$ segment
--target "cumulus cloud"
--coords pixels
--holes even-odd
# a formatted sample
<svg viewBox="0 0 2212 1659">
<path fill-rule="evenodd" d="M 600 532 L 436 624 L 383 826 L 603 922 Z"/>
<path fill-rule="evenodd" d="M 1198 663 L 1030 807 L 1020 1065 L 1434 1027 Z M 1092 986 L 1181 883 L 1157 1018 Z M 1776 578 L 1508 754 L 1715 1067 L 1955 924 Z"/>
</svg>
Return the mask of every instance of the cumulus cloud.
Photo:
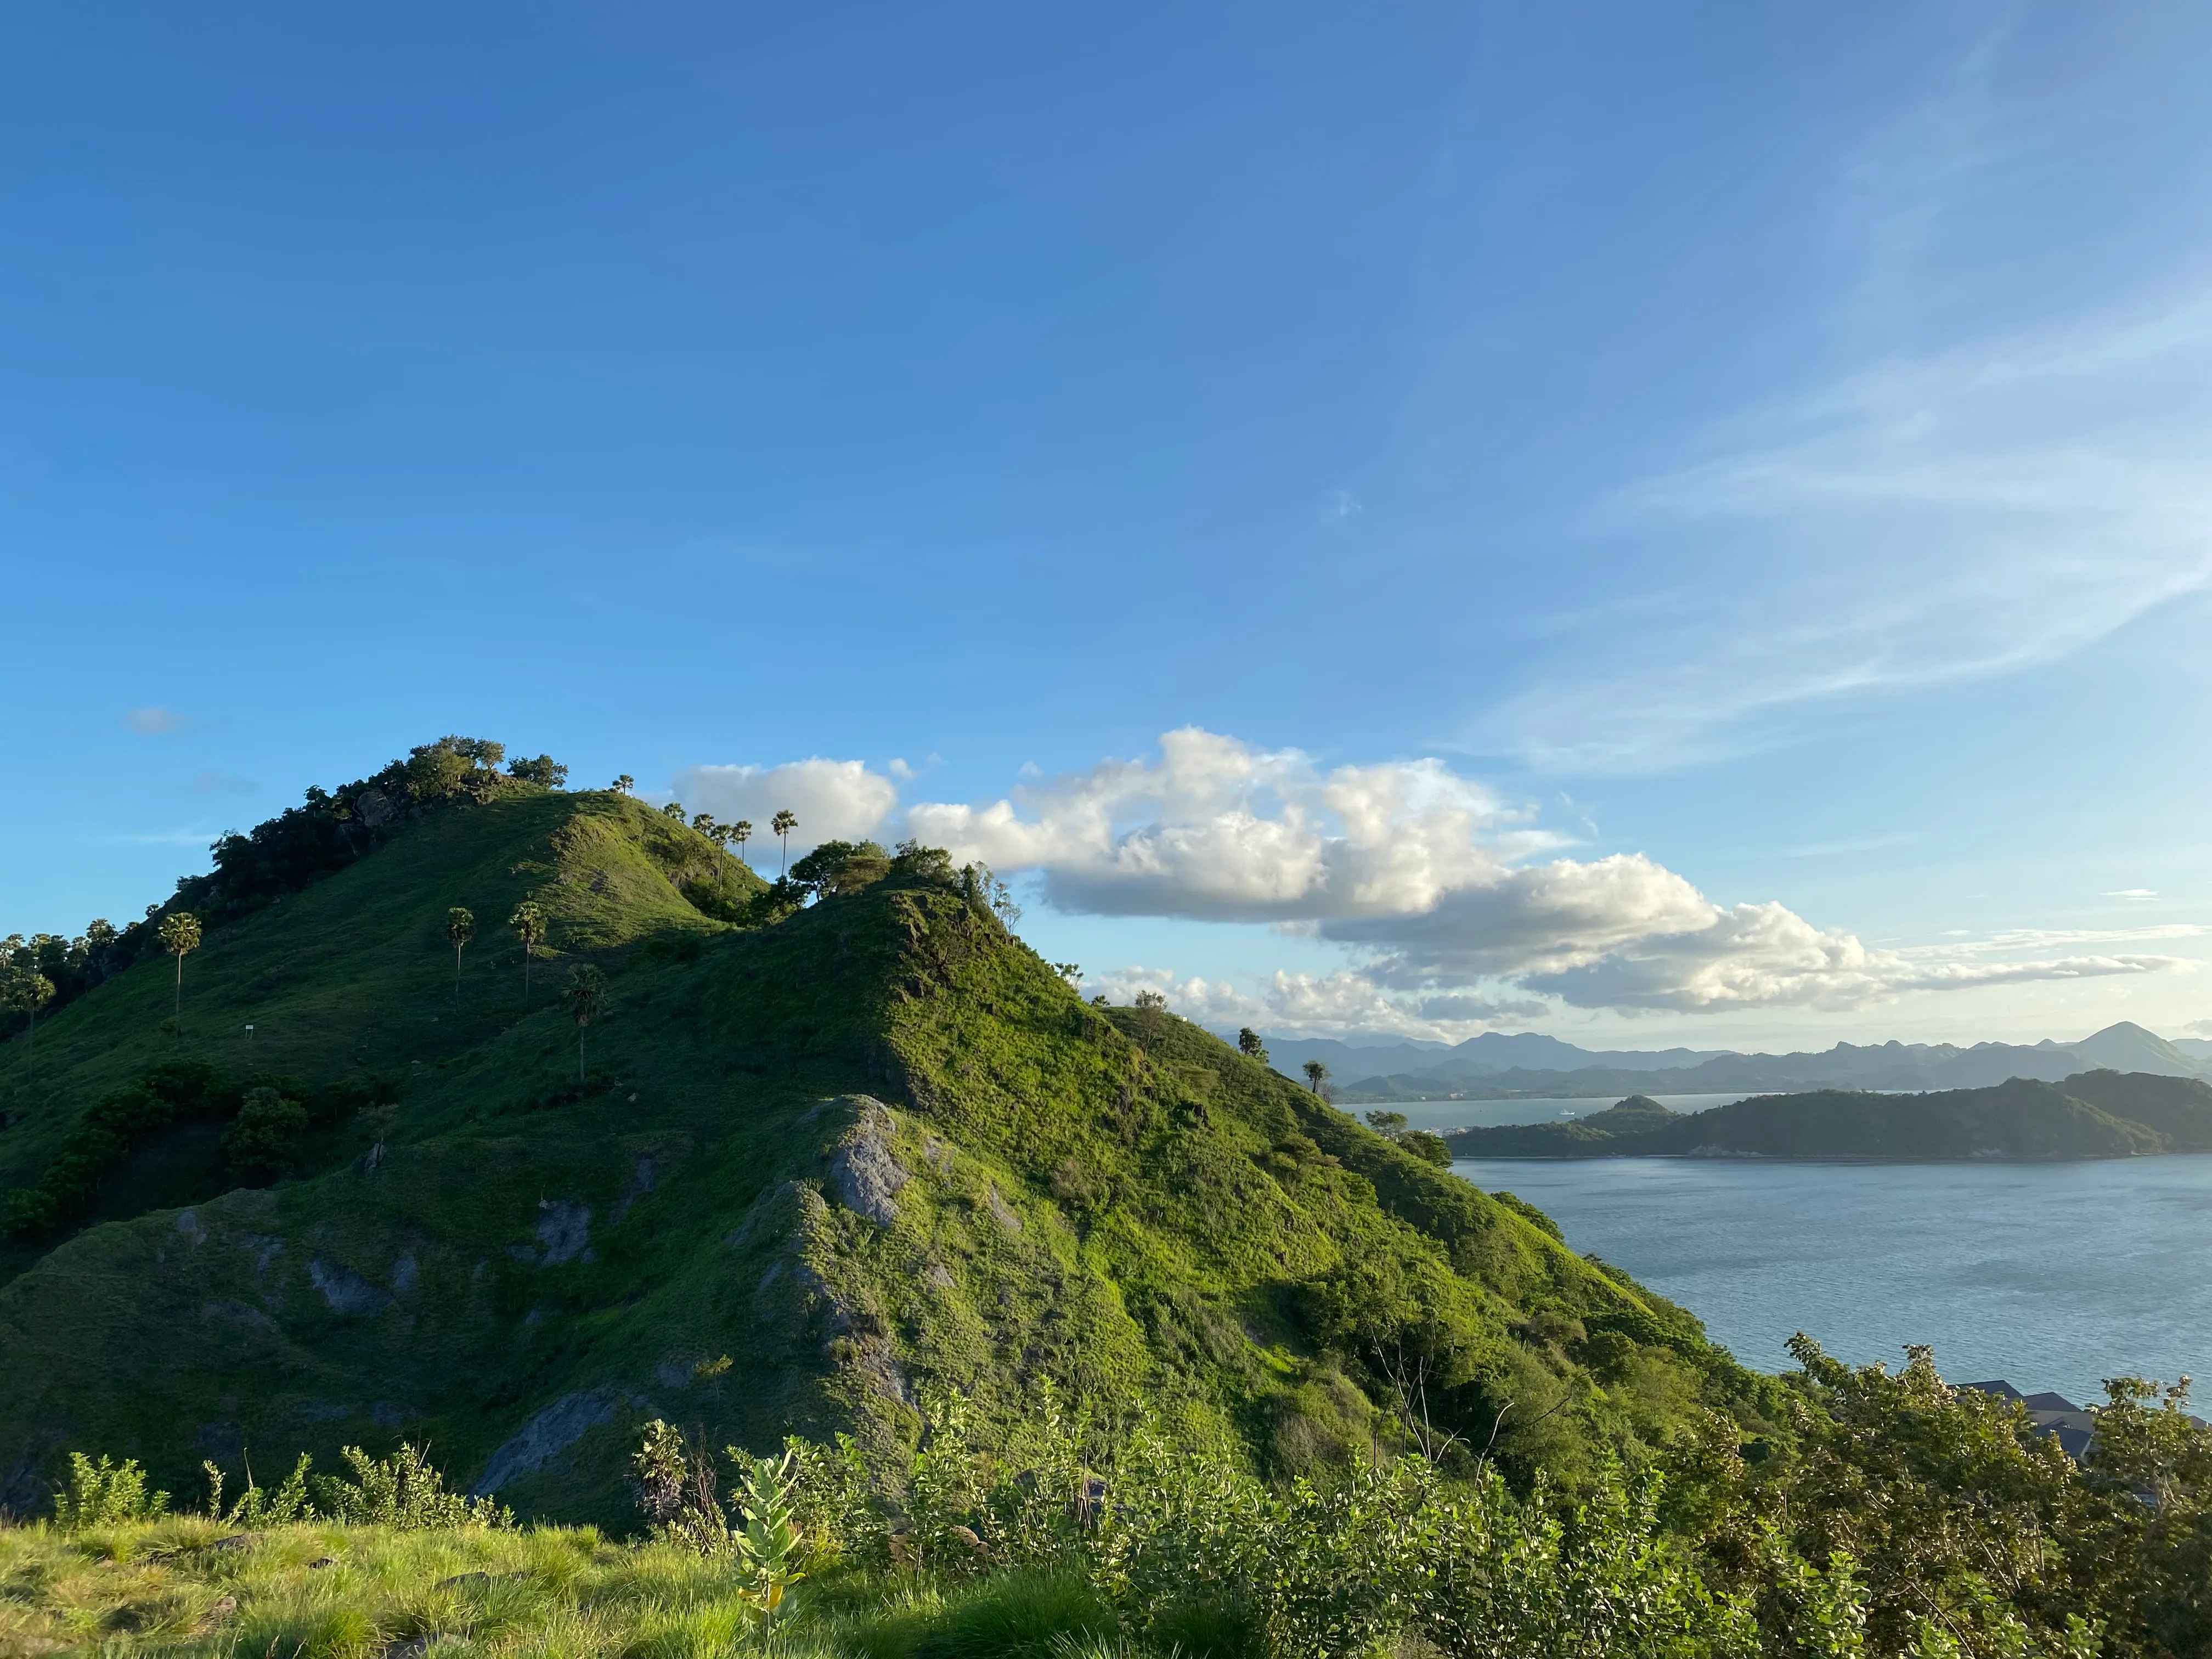
<svg viewBox="0 0 2212 1659">
<path fill-rule="evenodd" d="M 760 844 L 769 842 L 769 822 L 778 810 L 790 809 L 799 821 L 791 840 L 794 852 L 828 840 L 855 840 L 878 836 L 897 807 L 897 787 L 891 779 L 869 770 L 861 762 L 816 758 L 774 766 L 700 765 L 683 770 L 672 781 L 678 798 L 691 811 L 707 811 L 720 821 L 750 820 Z"/>
<path fill-rule="evenodd" d="M 1040 870 L 1048 900 L 1065 911 L 1112 915 L 1173 915 L 1207 920 L 1294 921 L 1424 911 L 1446 892 L 1498 868 L 1498 856 L 1477 835 L 1486 830 L 1500 843 L 1537 844 L 1486 791 L 1430 759 L 1322 773 L 1299 750 L 1258 750 L 1234 738 L 1188 727 L 1163 736 L 1158 762 L 1105 760 L 1089 770 L 1024 784 L 1008 798 L 981 806 L 927 802 L 910 808 L 907 823 L 918 838 L 1001 868 Z"/>
<path fill-rule="evenodd" d="M 1875 949 L 1850 933 L 1819 927 L 1777 902 L 1719 905 L 1684 878 L 1638 853 L 1577 860 L 1486 790 L 1432 758 L 1323 769 L 1297 750 L 1261 750 L 1231 738 L 1190 727 L 1164 735 L 1158 760 L 1108 760 L 1084 771 L 1036 780 L 988 804 L 921 803 L 908 812 L 909 831 L 963 858 L 1039 873 L 1048 901 L 1066 912 L 1277 923 L 1349 947 L 1352 969 L 1322 977 L 1278 974 L 1258 997 L 1146 969 L 1182 1011 L 1216 1024 L 1265 1017 L 1279 1025 L 1430 1032 L 1435 1026 L 1528 1016 L 1532 996 L 1587 1008 L 1696 1010 L 1774 1006 L 1850 1007 L 1914 991 L 2156 971 L 2185 964 L 2166 956 L 2073 954 L 2039 960 L 1990 960 L 2026 948 L 2174 934 L 2166 928 L 1996 937 L 1932 952 Z M 1097 981 L 1111 996 L 1144 988 L 1127 975 Z"/>
<path fill-rule="evenodd" d="M 1116 1003 L 1130 1003 L 1140 991 L 1158 991 L 1174 1011 L 1201 1024 L 1224 1029 L 1246 1025 L 1309 1034 L 1386 1034 L 1428 1039 L 1462 1032 L 1473 1023 L 1534 1017 L 1547 1011 L 1542 1004 L 1525 1000 L 1505 1005 L 1475 997 L 1431 999 L 1440 1007 L 1413 1006 L 1386 994 L 1370 981 L 1349 970 L 1319 975 L 1278 971 L 1261 982 L 1256 994 L 1241 991 L 1227 982 L 1196 975 L 1179 976 L 1170 969 L 1135 966 L 1085 978 L 1081 989 L 1085 995 L 1103 994 Z"/>
</svg>

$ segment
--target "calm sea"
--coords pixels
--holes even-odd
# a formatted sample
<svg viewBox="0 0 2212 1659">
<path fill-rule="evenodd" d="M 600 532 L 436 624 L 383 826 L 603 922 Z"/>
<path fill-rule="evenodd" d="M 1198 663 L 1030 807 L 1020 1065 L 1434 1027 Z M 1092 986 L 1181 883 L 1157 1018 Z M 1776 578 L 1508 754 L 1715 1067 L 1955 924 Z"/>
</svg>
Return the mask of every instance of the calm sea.
<svg viewBox="0 0 2212 1659">
<path fill-rule="evenodd" d="M 1841 1358 L 1901 1362 L 1905 1344 L 1932 1343 L 1939 1370 L 1954 1382 L 2001 1376 L 2029 1392 L 2053 1389 L 2083 1404 L 2101 1398 L 2100 1379 L 2125 1373 L 2170 1380 L 2187 1372 L 2203 1380 L 2197 1411 L 2212 1397 L 2212 1155 L 2054 1164 L 1838 1164 L 1674 1158 L 1459 1162 L 1454 1170 L 1486 1189 L 1510 1189 L 1557 1218 L 1572 1248 L 1610 1261 L 1700 1316 L 1711 1336 L 1750 1366 L 1773 1371 L 1790 1365 L 1783 1344 L 1802 1328 Z"/>
</svg>

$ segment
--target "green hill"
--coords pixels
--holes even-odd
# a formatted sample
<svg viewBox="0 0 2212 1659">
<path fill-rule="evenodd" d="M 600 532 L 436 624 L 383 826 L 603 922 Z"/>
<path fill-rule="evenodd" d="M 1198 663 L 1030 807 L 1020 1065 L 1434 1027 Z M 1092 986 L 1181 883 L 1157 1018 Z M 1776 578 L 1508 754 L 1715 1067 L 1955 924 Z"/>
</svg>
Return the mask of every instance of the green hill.
<svg viewBox="0 0 2212 1659">
<path fill-rule="evenodd" d="M 1541 1217 L 1437 1171 L 1194 1026 L 1158 1012 L 1091 1007 L 1000 923 L 977 878 L 926 848 L 819 861 L 808 894 L 770 890 L 688 827 L 623 797 L 516 784 L 425 799 L 375 847 L 239 908 L 184 961 L 181 1030 L 164 1030 L 176 994 L 171 962 L 147 956 L 87 989 L 0 1056 L 0 1184 L 36 1195 L 82 1166 L 90 1208 L 45 1223 L 22 1198 L 0 1293 L 0 1504 L 35 1504 L 65 1448 L 141 1457 L 167 1481 L 189 1482 L 201 1458 L 266 1469 L 297 1451 L 430 1442 L 441 1463 L 531 1513 L 629 1522 L 620 1467 L 639 1421 L 658 1416 L 759 1447 L 793 1430 L 912 1443 L 932 1395 L 957 1389 L 986 1420 L 1028 1414 L 1046 1381 L 1074 1408 L 1109 1420 L 1140 1412 L 1280 1474 L 1358 1454 L 1400 1433 L 1419 1396 L 1437 1431 L 1487 1438 L 1509 1471 L 1580 1479 L 1609 1450 L 1648 1460 L 1717 1407 L 1757 1431 L 1771 1384 L 1737 1370 L 1685 1312 L 1564 1248 Z M 544 908 L 551 935 L 526 1006 L 521 947 L 498 923 L 526 898 Z M 605 975 L 605 1009 L 579 1039 L 556 994 L 575 965 Z M 456 904 L 479 918 L 456 986 L 446 917 Z"/>
<path fill-rule="evenodd" d="M 2080 1074 L 2057 1084 L 2016 1079 L 1993 1087 L 1908 1096 L 1831 1090 L 1753 1097 L 1691 1115 L 1674 1114 L 1640 1097 L 1575 1122 L 1455 1131 L 1445 1138 L 1455 1158 L 1696 1156 L 1921 1159 L 2038 1159 L 2120 1157 L 2212 1150 L 2212 1085 L 2193 1079 L 2100 1071 Z"/>
</svg>

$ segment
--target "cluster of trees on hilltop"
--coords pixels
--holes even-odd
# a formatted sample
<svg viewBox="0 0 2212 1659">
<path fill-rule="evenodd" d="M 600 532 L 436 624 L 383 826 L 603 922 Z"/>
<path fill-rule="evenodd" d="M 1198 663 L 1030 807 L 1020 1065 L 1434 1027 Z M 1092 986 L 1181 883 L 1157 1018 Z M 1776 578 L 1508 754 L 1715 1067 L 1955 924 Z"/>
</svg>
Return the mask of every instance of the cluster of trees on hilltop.
<svg viewBox="0 0 2212 1659">
<path fill-rule="evenodd" d="M 482 803 L 518 788 L 556 789 L 564 786 L 569 769 L 548 755 L 508 759 L 503 744 L 492 740 L 450 735 L 413 749 L 373 775 L 332 790 L 310 786 L 302 802 L 246 832 L 229 832 L 211 844 L 212 871 L 179 878 L 170 899 L 148 907 L 143 918 L 120 927 L 98 917 L 75 938 L 44 933 L 0 938 L 0 1004 L 30 1021 L 60 1009 L 99 984 L 164 949 L 159 929 L 165 915 L 187 911 L 205 928 L 216 928 L 297 891 L 368 855 L 411 822 L 454 804 Z"/>
<path fill-rule="evenodd" d="M 486 803 L 518 789 L 556 790 L 565 787 L 570 769 L 548 756 L 508 757 L 503 744 L 449 734 L 366 777 L 331 790 L 311 785 L 301 803 L 244 832 L 230 831 L 211 844 L 212 871 L 179 878 L 170 899 L 148 907 L 142 919 L 120 926 L 97 917 L 74 938 L 44 933 L 0 937 L 0 1015 L 14 1013 L 22 1031 L 143 959 L 175 948 L 161 930 L 179 914 L 210 931 L 300 891 L 363 858 L 423 816 L 458 805 Z M 825 840 L 794 862 L 788 859 L 789 837 L 800 825 L 794 811 L 775 811 L 768 827 L 784 853 L 775 882 L 744 897 L 726 893 L 719 877 L 711 891 L 690 895 L 711 913 L 742 924 L 766 926 L 823 896 L 861 890 L 889 872 L 894 854 L 873 841 Z M 724 823 L 672 802 L 659 810 L 742 862 L 756 827 L 747 820 Z M 1006 888 L 986 867 L 956 872 L 943 853 L 902 842 L 899 857 L 930 854 L 943 864 L 946 881 L 974 883 L 981 899 L 1010 923 L 1020 915 Z M 630 794 L 635 780 L 623 774 L 608 786 L 617 794 Z"/>
</svg>

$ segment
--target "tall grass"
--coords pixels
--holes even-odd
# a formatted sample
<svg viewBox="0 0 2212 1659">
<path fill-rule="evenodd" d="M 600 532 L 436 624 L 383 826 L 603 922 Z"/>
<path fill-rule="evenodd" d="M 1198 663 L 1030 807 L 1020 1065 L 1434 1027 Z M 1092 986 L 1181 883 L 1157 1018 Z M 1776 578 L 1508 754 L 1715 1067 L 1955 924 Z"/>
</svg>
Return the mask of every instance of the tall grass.
<svg viewBox="0 0 2212 1659">
<path fill-rule="evenodd" d="M 674 1544 L 613 1544 L 589 1528 L 398 1530 L 374 1526 L 308 1522 L 240 1535 L 205 1516 L 176 1516 L 66 1531 L 48 1523 L 0 1528 L 0 1655 L 220 1656 L 222 1659 L 362 1659 L 394 1651 L 450 1659 L 620 1656 L 622 1659 L 700 1659 L 757 1650 L 756 1620 L 731 1566 Z M 841 1574 L 803 1598 L 769 1648 L 784 1659 L 986 1659 L 1127 1651 L 1115 1615 L 1097 1593 L 1078 1579 L 1009 1572 L 945 1589 L 909 1577 Z"/>
</svg>

